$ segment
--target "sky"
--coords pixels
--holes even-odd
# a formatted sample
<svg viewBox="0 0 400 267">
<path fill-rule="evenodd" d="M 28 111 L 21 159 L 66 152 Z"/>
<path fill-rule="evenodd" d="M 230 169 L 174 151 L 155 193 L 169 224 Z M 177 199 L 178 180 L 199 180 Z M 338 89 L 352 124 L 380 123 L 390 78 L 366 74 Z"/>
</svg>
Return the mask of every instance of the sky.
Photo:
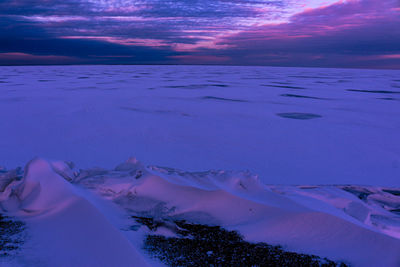
<svg viewBox="0 0 400 267">
<path fill-rule="evenodd" d="M 400 69 L 400 0 L 317 0 L 305 1 L 283 0 L 0 0 L 0 65 L 61 64 L 200 64 L 329 67 L 376 68 Z"/>
</svg>

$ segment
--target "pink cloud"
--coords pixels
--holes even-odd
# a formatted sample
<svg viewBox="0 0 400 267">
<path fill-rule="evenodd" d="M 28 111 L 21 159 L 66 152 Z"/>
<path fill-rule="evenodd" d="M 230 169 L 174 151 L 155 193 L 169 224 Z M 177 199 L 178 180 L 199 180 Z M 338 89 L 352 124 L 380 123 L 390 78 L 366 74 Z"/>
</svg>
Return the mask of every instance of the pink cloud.
<svg viewBox="0 0 400 267">
<path fill-rule="evenodd" d="M 268 24 L 251 28 L 242 32 L 221 38 L 217 43 L 231 45 L 235 47 L 231 53 L 235 53 L 244 64 L 270 64 L 274 65 L 277 61 L 277 57 L 270 54 L 279 55 L 281 63 L 287 58 L 286 65 L 298 65 L 311 66 L 315 65 L 326 66 L 332 65 L 357 66 L 357 59 L 360 63 L 363 57 L 370 58 L 372 67 L 376 67 L 380 64 L 378 59 L 385 60 L 398 59 L 397 55 L 400 54 L 400 15 L 397 7 L 399 1 L 391 0 L 386 1 L 370 0 L 354 1 L 341 1 L 331 5 L 306 10 L 291 17 L 289 22 L 277 24 Z M 375 56 L 373 63 L 371 55 Z"/>
<path fill-rule="evenodd" d="M 228 62 L 232 59 L 231 58 L 227 56 L 223 56 L 203 55 L 179 55 L 175 56 L 170 56 L 169 58 L 176 60 L 178 60 L 179 63 L 184 64 L 215 64 Z"/>
<path fill-rule="evenodd" d="M 85 39 L 103 41 L 116 44 L 128 46 L 137 46 L 158 47 L 163 47 L 168 45 L 164 42 L 164 40 L 155 39 L 133 38 L 111 37 L 113 36 L 61 36 L 60 39 Z"/>
<path fill-rule="evenodd" d="M 388 59 L 400 59 L 400 54 L 391 54 L 387 55 L 382 55 L 381 58 Z"/>
<path fill-rule="evenodd" d="M 236 35 L 237 40 L 249 41 L 250 40 L 265 40 L 287 38 L 306 38 L 318 35 L 327 35 L 349 29 L 358 28 L 362 26 L 376 23 L 378 21 L 384 21 L 398 18 L 399 14 L 398 10 L 391 7 L 398 1 L 386 1 L 368 0 L 358 1 L 354 0 L 352 1 L 341 1 L 331 5 L 312 9 L 308 9 L 291 17 L 289 22 L 278 24 L 268 24 L 258 27 L 254 27 L 246 30 Z"/>
<path fill-rule="evenodd" d="M 11 53 L 0 53 L 0 64 L 8 62 L 13 62 L 13 64 L 65 64 L 72 63 L 76 62 L 76 59 L 71 57 L 62 56 L 54 55 L 34 55 L 25 53 L 13 52 Z"/>
</svg>

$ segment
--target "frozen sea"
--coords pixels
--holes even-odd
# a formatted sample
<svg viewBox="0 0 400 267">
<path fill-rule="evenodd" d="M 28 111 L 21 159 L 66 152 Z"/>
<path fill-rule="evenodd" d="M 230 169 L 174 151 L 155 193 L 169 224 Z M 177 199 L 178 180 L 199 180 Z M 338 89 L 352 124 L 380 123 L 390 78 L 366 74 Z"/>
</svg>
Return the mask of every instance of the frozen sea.
<svg viewBox="0 0 400 267">
<path fill-rule="evenodd" d="M 217 169 L 234 170 L 249 170 L 258 175 L 265 184 L 355 184 L 389 186 L 400 186 L 400 70 L 375 70 L 222 66 L 34 66 L 0 67 L 0 166 L 11 168 L 24 165 L 35 156 L 72 161 L 79 169 L 97 166 L 112 168 L 132 155 L 147 164 L 177 168 L 190 171 Z"/>
</svg>

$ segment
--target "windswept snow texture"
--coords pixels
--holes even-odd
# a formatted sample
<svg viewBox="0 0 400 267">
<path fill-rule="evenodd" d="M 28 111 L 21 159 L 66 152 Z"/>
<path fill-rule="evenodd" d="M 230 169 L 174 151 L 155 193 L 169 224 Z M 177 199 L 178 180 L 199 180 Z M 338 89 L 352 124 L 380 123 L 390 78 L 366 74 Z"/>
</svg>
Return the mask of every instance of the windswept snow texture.
<svg viewBox="0 0 400 267">
<path fill-rule="evenodd" d="M 249 170 L 260 175 L 261 181 L 271 184 L 361 184 L 385 186 L 400 186 L 400 70 L 369 70 L 250 67 L 201 66 L 36 66 L 32 67 L 0 67 L 0 166 L 21 166 L 35 155 L 55 159 L 61 158 L 77 162 L 83 167 L 101 166 L 110 168 L 134 154 L 145 163 L 194 171 L 214 169 Z"/>
<path fill-rule="evenodd" d="M 231 237 L 239 243 L 231 246 L 236 247 L 240 243 L 250 249 L 255 256 L 261 256 L 253 250 L 257 248 L 274 251 L 279 262 L 306 261 L 316 261 L 326 258 L 337 263 L 341 262 L 351 266 L 400 266 L 400 188 L 351 186 L 269 186 L 261 183 L 258 177 L 248 172 L 226 171 L 187 172 L 170 168 L 152 166 L 146 167 L 133 157 L 112 170 L 98 168 L 79 170 L 66 162 L 50 162 L 40 159 L 31 160 L 24 170 L 2 171 L 0 175 L 0 205 L 1 213 L 25 223 L 28 239 L 22 242 L 21 253 L 6 259 L 8 266 L 130 266 L 163 265 L 142 249 L 146 247 L 158 254 L 167 241 L 180 246 L 186 243 L 193 247 L 193 243 L 178 239 L 187 234 L 210 243 L 213 235 L 203 236 L 204 229 L 215 229 L 215 234 L 227 237 L 223 240 L 215 239 L 216 245 L 220 242 L 230 242 Z M 172 265 L 181 260 L 165 255 L 156 255 Z M 195 251 L 205 257 L 211 252 L 202 247 Z M 171 254 L 178 250 L 170 248 Z"/>
<path fill-rule="evenodd" d="M 0 210 L 3 214 L 12 215 L 26 224 L 27 239 L 20 248 L 23 251 L 11 258 L 0 259 L 0 266 L 127 266 L 147 266 L 147 264 L 135 248 L 101 211 L 90 202 L 88 194 L 80 195 L 78 189 L 63 178 L 68 174 L 69 166 L 62 162 L 51 163 L 40 159 L 33 159 L 25 168 L 23 176 L 15 175 L 15 171 L 0 173 Z"/>
</svg>

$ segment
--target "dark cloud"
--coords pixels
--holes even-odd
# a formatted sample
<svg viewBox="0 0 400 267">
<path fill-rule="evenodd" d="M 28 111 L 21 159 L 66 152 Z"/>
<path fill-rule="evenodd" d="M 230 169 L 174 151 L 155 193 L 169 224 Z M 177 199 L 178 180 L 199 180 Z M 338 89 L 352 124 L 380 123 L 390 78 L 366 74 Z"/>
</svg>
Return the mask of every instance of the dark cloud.
<svg viewBox="0 0 400 267">
<path fill-rule="evenodd" d="M 38 60 L 37 64 L 46 64 L 46 59 L 53 63 L 62 64 L 65 59 L 68 64 L 76 63 L 133 64 L 140 63 L 159 64 L 167 62 L 170 56 L 182 54 L 175 52 L 169 48 L 155 48 L 143 46 L 128 46 L 100 40 L 82 39 L 65 39 L 54 36 L 50 34 L 40 26 L 40 23 L 28 23 L 24 20 L 8 18 L 0 18 L 0 28 L 1 32 L 0 39 L 0 54 L 10 54 L 16 53 L 17 63 L 22 62 L 20 53 L 31 55 L 28 61 L 34 63 L 35 55 Z M 12 54 L 4 57 L 0 57 L 0 64 L 7 65 L 13 64 Z M 57 62 L 54 58 L 46 57 L 47 56 L 58 56 L 61 61 Z"/>
<path fill-rule="evenodd" d="M 355 67 L 381 67 L 400 68 L 400 6 L 398 0 L 377 1 L 379 0 L 341 1 L 329 6 L 304 11 L 287 18 L 287 15 L 303 4 L 290 0 L 275 1 L 251 0 L 131 0 L 73 0 L 69 1 L 53 0 L 2 0 L 0 4 L 0 55 L 0 64 L 12 64 L 14 54 L 16 62 L 20 62 L 24 55 L 29 55 L 29 62 L 47 61 L 52 64 L 59 58 L 60 62 L 91 63 L 124 64 L 147 63 L 151 64 L 174 63 L 240 64 L 259 65 L 298 66 Z M 277 20 L 281 23 L 270 24 L 270 20 Z"/>
<path fill-rule="evenodd" d="M 280 8 L 286 6 L 286 1 L 260 0 L 256 1 L 246 0 L 110 0 L 106 1 L 100 0 L 71 0 L 67 1 L 59 0 L 4 0 L 0 2 L 0 14 L 15 15 L 84 15 L 92 16 L 93 15 L 133 15 L 149 17 L 194 17 L 198 18 L 207 17 L 213 18 L 230 17 L 246 17 L 261 13 L 254 10 L 253 6 L 270 6 Z"/>
<path fill-rule="evenodd" d="M 51 15 L 55 14 L 59 15 L 84 14 L 88 9 L 91 5 L 83 1 L 77 0 L 70 0 L 66 1 L 60 0 L 1 0 L 0 3 L 0 15 L 22 15 L 26 16 L 33 15 Z"/>
</svg>

